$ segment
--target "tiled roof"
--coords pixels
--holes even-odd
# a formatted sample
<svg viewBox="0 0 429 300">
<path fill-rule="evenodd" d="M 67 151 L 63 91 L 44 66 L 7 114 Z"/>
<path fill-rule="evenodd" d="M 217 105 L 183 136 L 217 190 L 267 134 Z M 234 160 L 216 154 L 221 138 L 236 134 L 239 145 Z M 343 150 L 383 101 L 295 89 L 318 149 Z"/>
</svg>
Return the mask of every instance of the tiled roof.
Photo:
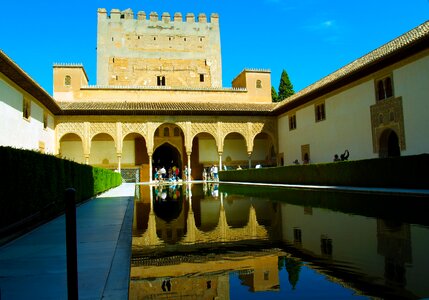
<svg viewBox="0 0 429 300">
<path fill-rule="evenodd" d="M 9 57 L 0 49 L 0 72 L 4 74 L 11 80 L 21 88 L 43 104 L 47 108 L 53 113 L 55 114 L 59 113 L 60 109 L 57 104 L 49 94 L 23 70 Z"/>
<path fill-rule="evenodd" d="M 94 115 L 100 114 L 119 115 L 169 115 L 176 114 L 199 115 L 269 115 L 276 104 L 272 103 L 261 104 L 255 103 L 207 103 L 197 102 L 193 103 L 189 102 L 105 102 L 79 102 L 57 102 L 62 110 L 62 114 L 71 115 L 83 114 Z"/>
<path fill-rule="evenodd" d="M 405 59 L 406 54 L 411 55 L 423 47 L 428 49 L 429 43 L 429 21 L 426 22 L 402 35 L 354 61 L 302 90 L 278 103 L 275 112 L 287 110 L 289 106 L 295 102 L 300 102 L 297 104 L 302 104 L 302 100 L 310 101 L 323 93 L 327 93 L 340 86 L 351 82 L 356 79 L 369 74 L 374 71 L 378 64 L 380 68 L 386 66 L 382 63 L 391 63 L 395 60 Z"/>
</svg>

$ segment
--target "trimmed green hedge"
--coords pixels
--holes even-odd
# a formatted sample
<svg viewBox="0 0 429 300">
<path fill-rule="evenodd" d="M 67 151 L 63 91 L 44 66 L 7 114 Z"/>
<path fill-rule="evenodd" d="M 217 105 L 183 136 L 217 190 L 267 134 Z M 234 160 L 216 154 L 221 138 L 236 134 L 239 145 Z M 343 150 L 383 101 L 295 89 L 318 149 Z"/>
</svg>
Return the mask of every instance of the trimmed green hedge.
<svg viewBox="0 0 429 300">
<path fill-rule="evenodd" d="M 429 189 L 429 177 L 428 173 L 429 159 L 429 154 L 421 154 L 423 155 L 408 156 L 380 159 L 380 158 L 354 161 L 348 161 L 320 164 L 296 165 L 281 167 L 226 171 L 219 172 L 219 179 L 222 181 L 247 182 L 274 183 L 281 183 L 311 185 L 345 186 L 368 187 L 383 187 L 421 189 Z"/>
<path fill-rule="evenodd" d="M 103 169 L 77 163 L 50 155 L 46 155 L 33 151 L 17 149 L 6 147 L 0 147 L 0 164 L 4 169 L 3 178 L 0 182 L 0 233 L 7 227 L 33 216 L 37 215 L 37 219 L 49 218 L 64 211 L 64 192 L 66 188 L 73 187 L 77 192 L 77 202 L 81 202 L 113 187 L 120 185 L 122 181 L 121 175 L 110 170 Z"/>
</svg>

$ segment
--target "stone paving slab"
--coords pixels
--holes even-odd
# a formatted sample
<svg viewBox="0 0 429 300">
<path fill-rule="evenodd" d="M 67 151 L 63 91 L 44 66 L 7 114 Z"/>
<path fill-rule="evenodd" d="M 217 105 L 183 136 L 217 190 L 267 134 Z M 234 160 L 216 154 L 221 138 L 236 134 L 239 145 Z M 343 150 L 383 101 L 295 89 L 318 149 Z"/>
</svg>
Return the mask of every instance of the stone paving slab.
<svg viewBox="0 0 429 300">
<path fill-rule="evenodd" d="M 127 299 L 130 266 L 133 208 L 135 184 L 126 183 L 99 196 L 77 207 L 78 272 L 79 290 L 79 299 Z M 66 247 L 65 228 L 65 216 L 63 215 L 45 224 L 9 243 L 0 248 L 0 299 L 67 299 Z"/>
</svg>

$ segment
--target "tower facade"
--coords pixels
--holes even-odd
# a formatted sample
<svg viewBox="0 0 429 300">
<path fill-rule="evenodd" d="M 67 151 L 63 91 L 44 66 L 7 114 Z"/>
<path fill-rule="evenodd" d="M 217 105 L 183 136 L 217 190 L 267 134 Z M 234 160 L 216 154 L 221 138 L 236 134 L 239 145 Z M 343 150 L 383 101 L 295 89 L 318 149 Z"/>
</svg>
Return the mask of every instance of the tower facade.
<svg viewBox="0 0 429 300">
<path fill-rule="evenodd" d="M 144 11 L 137 12 L 137 19 L 131 9 L 123 11 L 112 9 L 109 16 L 105 8 L 100 8 L 98 12 L 97 53 L 97 85 L 106 86 L 164 86 L 184 88 L 188 87 L 193 88 L 222 87 L 221 53 L 219 23 L 219 18 L 217 14 L 211 14 L 209 21 L 205 14 L 199 14 L 197 20 L 194 14 L 187 13 L 184 20 L 181 13 L 175 13 L 173 17 L 168 13 L 163 13 L 160 18 L 156 12 L 151 12 L 148 17 Z"/>
</svg>

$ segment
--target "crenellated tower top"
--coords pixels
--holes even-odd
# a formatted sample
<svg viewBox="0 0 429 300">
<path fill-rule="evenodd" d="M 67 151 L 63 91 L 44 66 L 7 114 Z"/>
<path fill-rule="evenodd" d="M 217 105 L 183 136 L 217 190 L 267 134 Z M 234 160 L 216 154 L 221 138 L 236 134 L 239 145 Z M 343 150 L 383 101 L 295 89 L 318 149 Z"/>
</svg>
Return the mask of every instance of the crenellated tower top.
<svg viewBox="0 0 429 300">
<path fill-rule="evenodd" d="M 183 19 L 182 13 L 178 12 L 174 13 L 173 18 L 168 12 L 164 12 L 160 15 L 156 12 L 151 12 L 148 14 L 144 11 L 138 11 L 136 16 L 131 9 L 127 9 L 121 12 L 119 9 L 111 9 L 109 16 L 105 8 L 99 8 L 98 11 L 99 19 L 102 18 L 108 19 L 116 21 L 134 19 L 140 21 L 147 21 L 165 23 L 175 22 L 200 23 L 204 24 L 206 23 L 219 24 L 219 15 L 216 13 L 212 13 L 210 16 L 210 21 L 204 13 L 199 13 L 197 19 L 193 13 L 188 13 L 185 15 L 185 19 Z"/>
<path fill-rule="evenodd" d="M 192 13 L 183 14 L 178 11 L 172 15 L 166 11 L 162 13 L 139 11 L 135 14 L 131 9 L 122 10 L 112 9 L 109 14 L 105 8 L 99 8 L 98 13 L 97 56 L 97 85 L 111 85 L 168 86 L 201 88 L 222 86 L 222 75 L 219 18 L 218 14 L 212 13 L 209 18 L 203 12 L 196 15 Z"/>
</svg>

